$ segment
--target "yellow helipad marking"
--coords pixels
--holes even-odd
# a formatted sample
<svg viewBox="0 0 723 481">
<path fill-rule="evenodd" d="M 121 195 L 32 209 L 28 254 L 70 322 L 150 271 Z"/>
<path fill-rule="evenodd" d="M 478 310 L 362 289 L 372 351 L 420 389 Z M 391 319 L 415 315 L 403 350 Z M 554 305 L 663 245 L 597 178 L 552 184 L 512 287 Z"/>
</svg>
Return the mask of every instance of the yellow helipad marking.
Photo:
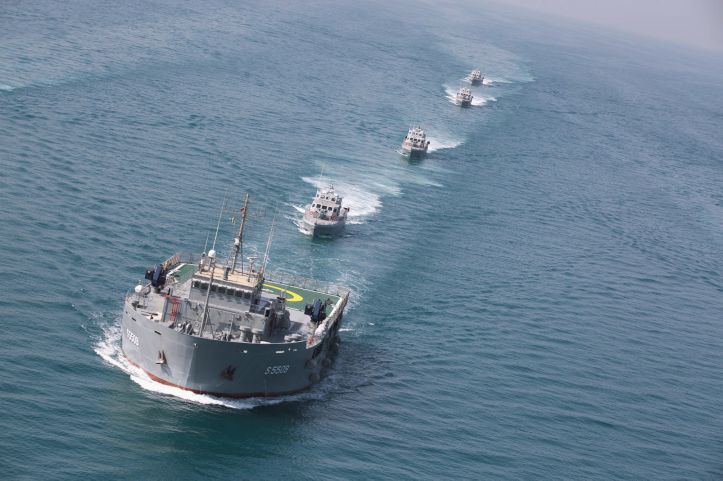
<svg viewBox="0 0 723 481">
<path fill-rule="evenodd" d="M 284 292 L 286 294 L 292 295 L 291 297 L 286 299 L 288 303 L 289 302 L 298 302 L 303 301 L 304 298 L 302 296 L 295 292 L 273 284 L 264 283 L 264 287 Z"/>
</svg>

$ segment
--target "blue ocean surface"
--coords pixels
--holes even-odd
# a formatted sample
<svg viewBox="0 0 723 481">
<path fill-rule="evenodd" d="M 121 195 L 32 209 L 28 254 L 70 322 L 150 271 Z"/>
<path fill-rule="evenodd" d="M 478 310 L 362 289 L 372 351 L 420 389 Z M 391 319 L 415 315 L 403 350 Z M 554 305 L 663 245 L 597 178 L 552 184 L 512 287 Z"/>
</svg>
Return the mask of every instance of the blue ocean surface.
<svg viewBox="0 0 723 481">
<path fill-rule="evenodd" d="M 0 473 L 2 479 L 720 479 L 723 475 L 723 60 L 722 56 L 562 23 L 485 3 L 206 1 L 108 2 L 5 1 L 0 9 Z M 226 192 L 238 202 L 249 191 L 254 214 L 247 233 L 250 252 L 261 253 L 275 214 L 276 226 L 269 267 L 349 286 L 354 291 L 344 318 L 342 351 L 322 382 L 307 392 L 278 399 L 225 400 L 163 387 L 130 368 L 120 354 L 119 319 L 123 297 L 151 266 L 178 251 L 201 252 Z M 312 240 L 298 231 L 299 210 L 312 198 L 322 170 L 352 208 L 344 237 Z M 409 125 L 424 125 L 433 143 L 427 159 L 409 164 L 397 152 Z M 475 103 L 469 110 L 454 106 L 451 97 L 474 67 L 486 73 L 485 85 L 473 88 Z M 224 221 L 218 250 L 228 252 L 233 227 Z"/>
</svg>

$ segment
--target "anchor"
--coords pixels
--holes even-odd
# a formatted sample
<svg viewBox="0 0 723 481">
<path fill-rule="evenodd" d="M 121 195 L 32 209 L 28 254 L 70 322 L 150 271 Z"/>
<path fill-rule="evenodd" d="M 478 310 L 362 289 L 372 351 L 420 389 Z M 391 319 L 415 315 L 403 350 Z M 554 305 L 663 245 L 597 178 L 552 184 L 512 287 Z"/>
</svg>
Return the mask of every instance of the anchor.
<svg viewBox="0 0 723 481">
<path fill-rule="evenodd" d="M 232 365 L 228 365 L 221 373 L 221 377 L 226 379 L 230 381 L 233 380 L 234 375 L 236 368 L 231 366 Z"/>
<path fill-rule="evenodd" d="M 164 351 L 160 350 L 158 354 L 158 358 L 156 362 L 156 364 L 163 365 L 167 364 L 167 363 Z"/>
</svg>

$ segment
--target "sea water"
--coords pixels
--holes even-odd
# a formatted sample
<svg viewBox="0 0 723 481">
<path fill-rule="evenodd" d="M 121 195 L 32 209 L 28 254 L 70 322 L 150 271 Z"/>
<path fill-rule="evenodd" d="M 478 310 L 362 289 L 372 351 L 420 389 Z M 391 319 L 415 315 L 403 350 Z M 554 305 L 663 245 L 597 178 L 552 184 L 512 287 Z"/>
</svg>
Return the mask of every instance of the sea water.
<svg viewBox="0 0 723 481">
<path fill-rule="evenodd" d="M 561 25 L 492 6 L 369 2 L 342 5 L 326 2 L 53 2 L 37 0 L 4 5 L 0 17 L 0 316 L 0 467 L 4 479 L 712 479 L 723 476 L 722 259 L 723 235 L 723 62 L 714 55 Z M 354 291 L 344 319 L 341 353 L 323 380 L 310 391 L 278 399 L 224 400 L 161 386 L 122 361 L 119 324 L 123 295 L 142 278 L 145 269 L 178 251 L 199 252 L 212 235 L 224 195 L 239 205 L 244 191 L 252 196 L 246 255 L 262 255 L 272 222 L 276 224 L 268 267 L 346 285 Z M 299 231 L 298 220 L 317 187 L 333 182 L 351 208 L 346 234 L 336 239 L 311 239 Z M 397 154 L 408 127 L 424 126 L 432 143 L 426 159 L 410 163 Z M 448 101 L 472 69 L 481 68 L 487 82 L 472 88 L 476 105 L 463 110 Z M 227 254 L 234 226 L 224 216 L 216 250 Z"/>
</svg>

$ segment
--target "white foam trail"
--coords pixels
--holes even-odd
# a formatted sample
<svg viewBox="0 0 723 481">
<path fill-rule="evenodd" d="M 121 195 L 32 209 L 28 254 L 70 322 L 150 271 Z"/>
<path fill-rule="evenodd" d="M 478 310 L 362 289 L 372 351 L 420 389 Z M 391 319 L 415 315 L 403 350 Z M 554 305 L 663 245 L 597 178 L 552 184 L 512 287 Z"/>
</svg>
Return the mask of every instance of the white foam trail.
<svg viewBox="0 0 723 481">
<path fill-rule="evenodd" d="M 327 178 L 321 179 L 314 177 L 302 177 L 302 180 L 312 185 L 317 188 L 325 188 L 331 183 L 343 197 L 343 205 L 350 208 L 347 220 L 347 224 L 363 224 L 367 218 L 372 216 L 381 208 L 382 204 L 380 196 L 355 185 L 340 181 L 333 181 Z M 380 184 L 373 184 L 382 189 L 386 189 L 393 193 L 398 193 L 398 189 L 387 187 Z M 301 211 L 303 214 L 303 207 Z"/>
<path fill-rule="evenodd" d="M 112 325 L 103 329 L 103 336 L 95 345 L 94 350 L 102 359 L 111 365 L 126 371 L 128 364 L 123 357 L 120 349 L 121 337 L 121 330 L 119 325 Z"/>
<path fill-rule="evenodd" d="M 490 102 L 491 102 L 498 100 L 494 97 L 490 96 L 486 96 L 474 95 L 471 104 L 473 106 L 483 106 Z"/>
<path fill-rule="evenodd" d="M 492 78 L 485 76 L 482 80 L 482 85 L 486 86 L 490 86 L 495 84 L 504 83 L 512 83 L 512 82 L 504 79 L 498 78 Z M 473 86 L 471 77 L 467 76 L 462 79 L 463 82 L 468 83 Z"/>
<path fill-rule="evenodd" d="M 241 403 L 234 401 L 230 402 L 222 399 L 218 399 L 211 396 L 198 394 L 156 382 L 147 377 L 142 371 L 139 375 L 131 374 L 131 379 L 144 389 L 157 393 L 176 397 L 188 401 L 206 405 L 214 405 L 230 407 L 238 409 L 249 409 L 255 406 L 251 403 Z"/>
<path fill-rule="evenodd" d="M 483 80 L 482 84 L 486 86 L 489 86 L 497 84 L 509 84 L 513 83 L 513 81 L 500 77 L 495 77 L 493 76 L 489 77 L 485 76 Z"/>
<path fill-rule="evenodd" d="M 108 364 L 128 374 L 131 380 L 147 391 L 178 398 L 186 401 L 204 405 L 213 405 L 242 410 L 254 408 L 260 406 L 268 406 L 284 402 L 314 399 L 319 399 L 327 392 L 322 386 L 328 386 L 328 383 L 323 383 L 315 387 L 313 391 L 297 394 L 272 398 L 251 398 L 239 400 L 195 393 L 154 381 L 142 370 L 130 364 L 123 355 L 121 349 L 121 330 L 119 324 L 114 324 L 103 328 L 103 336 L 95 344 L 94 351 Z"/>
<path fill-rule="evenodd" d="M 294 223 L 297 227 L 299 232 L 305 235 L 309 236 L 313 235 L 313 231 L 311 231 L 305 228 L 303 222 L 303 218 L 294 218 L 293 221 Z"/>
<path fill-rule="evenodd" d="M 462 140 L 447 138 L 427 137 L 430 142 L 428 152 L 433 152 L 444 149 L 451 149 L 457 147 L 463 143 Z"/>
<path fill-rule="evenodd" d="M 297 227 L 299 232 L 305 235 L 311 235 L 312 233 L 304 228 L 302 218 L 297 215 L 284 215 L 284 219 L 285 218 L 293 222 Z M 305 211 L 305 207 L 295 204 L 288 204 L 298 213 L 302 215 Z"/>
<path fill-rule="evenodd" d="M 457 90 L 450 87 L 445 87 L 446 98 L 451 102 L 455 104 L 456 104 L 456 94 Z"/>
<path fill-rule="evenodd" d="M 11 91 L 15 89 L 15 87 L 8 85 L 4 84 L 0 84 L 0 91 Z"/>
<path fill-rule="evenodd" d="M 304 235 L 310 236 L 313 235 L 313 232 L 309 230 L 304 228 L 301 222 L 297 220 L 295 223 L 298 229 L 298 231 Z"/>
<path fill-rule="evenodd" d="M 129 363 L 123 355 L 121 349 L 121 330 L 119 325 L 115 324 L 107 327 L 103 329 L 104 336 L 95 344 L 94 350 L 102 359 L 112 366 L 120 369 L 124 372 L 129 375 L 131 379 L 146 390 L 163 394 L 170 395 L 202 404 L 213 404 L 224 405 L 225 400 L 218 400 L 210 396 L 201 395 L 162 384 L 152 380 L 146 373 Z"/>
</svg>

